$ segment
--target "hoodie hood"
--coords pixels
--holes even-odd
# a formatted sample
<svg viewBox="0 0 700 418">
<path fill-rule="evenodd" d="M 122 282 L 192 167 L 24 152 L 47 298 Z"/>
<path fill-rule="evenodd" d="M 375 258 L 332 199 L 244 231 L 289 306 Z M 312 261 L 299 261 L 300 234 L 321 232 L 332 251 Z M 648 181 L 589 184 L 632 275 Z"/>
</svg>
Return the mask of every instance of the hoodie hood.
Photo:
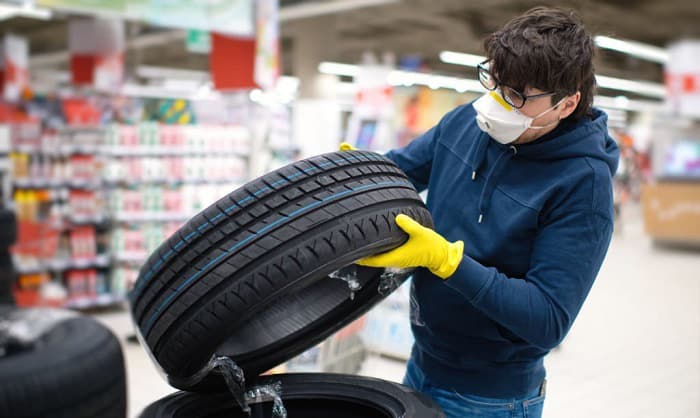
<svg viewBox="0 0 700 418">
<path fill-rule="evenodd" d="M 609 168 L 611 176 L 615 174 L 619 159 L 619 150 L 617 144 L 608 134 L 607 123 L 607 114 L 598 109 L 594 108 L 592 118 L 561 124 L 551 132 L 530 143 L 521 145 L 502 145 L 484 133 L 474 143 L 468 159 L 473 169 L 471 178 L 473 182 L 485 162 L 489 147 L 495 147 L 499 149 L 498 157 L 485 175 L 486 179 L 479 200 L 479 224 L 490 206 L 491 196 L 505 167 L 511 159 L 516 158 L 544 161 L 553 161 L 572 158 L 585 157 L 592 158 L 602 161 Z"/>
<path fill-rule="evenodd" d="M 570 123 L 570 127 L 565 127 L 561 133 L 557 133 L 558 129 L 531 143 L 518 146 L 519 155 L 525 158 L 536 160 L 556 160 L 568 158 L 587 157 L 601 160 L 609 167 L 611 176 L 616 173 L 619 157 L 619 150 L 617 144 L 608 133 L 607 122 L 608 118 L 606 113 L 594 107 L 592 119 L 585 119 Z"/>
</svg>

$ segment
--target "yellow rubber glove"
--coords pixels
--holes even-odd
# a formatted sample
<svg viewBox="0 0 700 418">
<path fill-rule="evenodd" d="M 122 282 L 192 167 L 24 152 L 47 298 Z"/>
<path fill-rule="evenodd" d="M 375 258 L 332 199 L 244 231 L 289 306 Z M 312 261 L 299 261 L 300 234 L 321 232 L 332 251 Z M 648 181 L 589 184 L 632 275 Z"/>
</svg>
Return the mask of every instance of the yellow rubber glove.
<svg viewBox="0 0 700 418">
<path fill-rule="evenodd" d="M 391 267 L 395 268 L 426 267 L 434 274 L 443 279 L 449 278 L 456 270 L 462 260 L 464 244 L 461 240 L 453 243 L 449 242 L 438 233 L 421 225 L 407 215 L 399 214 L 395 220 L 397 225 L 409 235 L 408 241 L 396 249 L 380 254 L 364 258 L 358 261 L 357 264 L 372 267 Z"/>
<path fill-rule="evenodd" d="M 339 150 L 342 151 L 355 151 L 358 149 L 346 142 L 342 142 L 339 147 Z"/>
</svg>

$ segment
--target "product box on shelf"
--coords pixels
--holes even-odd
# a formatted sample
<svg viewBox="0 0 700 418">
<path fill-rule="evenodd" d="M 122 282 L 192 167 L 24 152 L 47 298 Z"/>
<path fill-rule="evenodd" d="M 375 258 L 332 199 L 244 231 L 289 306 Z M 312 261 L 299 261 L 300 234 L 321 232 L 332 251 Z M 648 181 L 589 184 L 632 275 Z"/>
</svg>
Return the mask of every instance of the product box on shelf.
<svg viewBox="0 0 700 418">
<path fill-rule="evenodd" d="M 69 301 L 73 301 L 81 299 L 94 299 L 97 295 L 97 272 L 93 269 L 89 269 L 87 270 L 74 270 L 68 271 L 66 275 L 67 279 L 67 285 Z"/>
<path fill-rule="evenodd" d="M 96 257 L 97 253 L 96 236 L 94 226 L 82 226 L 72 229 L 70 233 L 71 255 L 73 259 L 92 259 Z"/>
</svg>

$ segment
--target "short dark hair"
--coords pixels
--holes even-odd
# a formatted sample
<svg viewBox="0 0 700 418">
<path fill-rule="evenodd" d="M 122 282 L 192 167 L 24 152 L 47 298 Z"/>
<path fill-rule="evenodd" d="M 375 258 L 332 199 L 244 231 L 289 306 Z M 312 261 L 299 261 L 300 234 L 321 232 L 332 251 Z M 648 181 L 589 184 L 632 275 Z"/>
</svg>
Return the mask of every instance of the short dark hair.
<svg viewBox="0 0 700 418">
<path fill-rule="evenodd" d="M 536 7 L 511 20 L 501 29 L 488 36 L 483 43 L 491 67 L 499 81 L 505 85 L 522 92 L 526 86 L 536 88 L 545 92 L 556 92 L 551 98 L 554 104 L 566 96 L 581 92 L 580 102 L 571 117 L 578 119 L 591 113 L 595 84 L 593 60 L 595 49 L 592 37 L 586 30 L 576 14 L 555 8 L 543 7 Z"/>
</svg>

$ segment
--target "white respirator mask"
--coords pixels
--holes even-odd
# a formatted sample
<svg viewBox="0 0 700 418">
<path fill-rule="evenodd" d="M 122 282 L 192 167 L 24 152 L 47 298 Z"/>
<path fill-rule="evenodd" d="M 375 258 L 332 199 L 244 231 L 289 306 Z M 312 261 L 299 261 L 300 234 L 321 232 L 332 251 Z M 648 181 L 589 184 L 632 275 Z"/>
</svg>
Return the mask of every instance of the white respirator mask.
<svg viewBox="0 0 700 418">
<path fill-rule="evenodd" d="M 479 128 L 501 144 L 508 144 L 513 142 L 524 132 L 528 129 L 543 129 L 556 124 L 560 121 L 558 120 L 542 126 L 532 126 L 532 122 L 536 119 L 546 114 L 555 108 L 564 101 L 564 98 L 550 108 L 533 117 L 529 117 L 521 113 L 515 108 L 509 104 L 495 91 L 489 91 L 473 103 L 473 107 L 477 113 L 476 120 Z"/>
</svg>

